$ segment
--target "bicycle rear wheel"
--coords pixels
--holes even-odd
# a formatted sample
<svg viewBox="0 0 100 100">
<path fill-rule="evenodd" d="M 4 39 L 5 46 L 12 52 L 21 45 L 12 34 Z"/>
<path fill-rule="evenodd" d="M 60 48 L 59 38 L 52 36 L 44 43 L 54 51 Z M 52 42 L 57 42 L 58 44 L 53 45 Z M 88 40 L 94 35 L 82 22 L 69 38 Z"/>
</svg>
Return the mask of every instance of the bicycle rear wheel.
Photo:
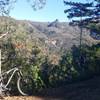
<svg viewBox="0 0 100 100">
<path fill-rule="evenodd" d="M 17 83 L 18 91 L 23 95 L 32 95 L 33 93 L 33 79 L 29 76 L 22 76 L 24 77 L 19 77 Z"/>
</svg>

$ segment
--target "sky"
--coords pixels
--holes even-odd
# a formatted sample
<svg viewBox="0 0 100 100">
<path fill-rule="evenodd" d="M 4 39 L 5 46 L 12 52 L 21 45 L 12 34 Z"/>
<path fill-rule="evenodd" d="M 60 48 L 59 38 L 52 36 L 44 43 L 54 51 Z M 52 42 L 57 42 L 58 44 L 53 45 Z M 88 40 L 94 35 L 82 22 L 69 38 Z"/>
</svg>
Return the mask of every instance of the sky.
<svg viewBox="0 0 100 100">
<path fill-rule="evenodd" d="M 66 8 L 66 7 L 63 2 L 63 0 L 47 0 L 46 3 L 45 7 L 43 9 L 35 11 L 33 10 L 29 3 L 25 2 L 28 0 L 18 0 L 16 4 L 14 4 L 14 8 L 15 9 L 11 10 L 10 15 L 12 17 L 19 20 L 29 20 L 34 21 L 47 22 L 51 22 L 55 20 L 56 19 L 57 19 L 62 22 L 67 22 L 68 20 L 67 16 L 64 12 L 64 11 Z M 75 0 L 77 1 L 81 1 L 81 0 Z M 83 0 L 82 1 L 86 1 L 87 0 Z"/>
</svg>

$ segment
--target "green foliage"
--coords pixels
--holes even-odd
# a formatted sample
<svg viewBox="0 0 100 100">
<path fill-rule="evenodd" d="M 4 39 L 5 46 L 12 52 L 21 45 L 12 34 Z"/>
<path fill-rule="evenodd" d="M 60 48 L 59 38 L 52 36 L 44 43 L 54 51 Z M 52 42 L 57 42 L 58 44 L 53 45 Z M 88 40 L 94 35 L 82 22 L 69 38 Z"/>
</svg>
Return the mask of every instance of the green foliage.
<svg viewBox="0 0 100 100">
<path fill-rule="evenodd" d="M 77 18 L 82 17 L 85 19 L 80 21 L 79 19 L 77 22 L 77 20 L 74 22 L 81 23 L 83 26 L 83 24 L 87 24 L 92 21 L 94 21 L 92 20 L 96 18 L 96 20 L 98 20 L 100 15 L 99 11 L 100 9 L 100 1 L 96 0 L 93 1 L 95 2 L 90 1 L 92 2 L 88 2 L 84 3 L 86 2 L 83 3 L 79 2 L 75 2 L 64 0 L 64 4 L 70 7 L 63 12 L 68 13 L 67 17 L 70 18 L 71 18 L 71 19 L 76 17 Z M 99 21 L 98 22 L 99 24 Z"/>
<path fill-rule="evenodd" d="M 14 41 L 10 38 L 7 39 L 9 40 L 4 41 L 6 40 L 1 41 L 2 55 L 2 67 L 3 71 L 10 69 L 16 65 L 17 67 L 22 66 L 22 71 L 24 75 L 31 75 L 34 81 L 34 88 L 33 92 L 40 91 L 45 88 L 52 87 L 56 87 L 63 84 L 62 83 L 74 82 L 72 81 L 77 80 L 89 78 L 91 76 L 100 74 L 100 44 L 95 45 L 91 46 L 83 45 L 80 52 L 80 47 L 73 46 L 71 51 L 66 51 L 61 58 L 58 64 L 55 65 L 50 62 L 47 56 L 43 56 L 41 49 L 41 48 L 37 47 L 39 46 L 33 45 L 31 51 L 27 51 L 27 44 L 24 48 L 19 48 L 20 46 L 19 44 L 17 49 Z M 14 80 L 11 85 L 12 86 L 17 86 L 14 84 L 16 81 L 16 76 Z"/>
<path fill-rule="evenodd" d="M 27 75 L 27 74 L 32 76 L 32 77 L 34 81 L 34 91 L 33 89 L 34 92 L 38 91 L 38 92 L 44 88 L 45 86 L 45 85 L 42 79 L 41 74 L 41 66 L 44 60 L 44 58 L 41 54 L 40 50 L 37 46 L 33 46 L 32 51 L 31 50 L 30 55 L 28 59 L 26 59 L 24 66 L 22 64 L 23 68 L 22 69 L 24 74 Z"/>
<path fill-rule="evenodd" d="M 32 56 L 25 56 L 24 53 L 24 49 L 23 52 L 17 48 L 16 47 L 11 38 L 7 39 L 9 40 L 4 41 L 4 39 L 1 43 L 2 53 L 2 71 L 6 71 L 16 66 L 17 67 L 21 66 L 22 67 L 22 71 L 24 75 L 28 75 L 27 74 L 32 76 L 34 80 L 34 86 L 35 90 L 41 90 L 42 88 L 43 86 L 44 88 L 44 84 L 41 78 L 41 77 L 40 73 L 41 75 L 40 67 L 42 63 L 43 58 L 41 57 L 40 50 L 38 49 L 39 48 L 34 46 L 34 50 L 33 48 L 30 55 Z M 15 82 L 16 84 L 16 79 L 15 77 L 12 83 L 13 84 L 11 85 L 16 87 Z"/>
<path fill-rule="evenodd" d="M 100 30 L 100 22 L 99 24 L 95 23 L 90 23 L 88 26 L 89 29 L 92 30 L 96 30 L 99 34 Z"/>
<path fill-rule="evenodd" d="M 100 44 L 96 44 L 98 45 L 95 45 L 91 47 L 90 47 L 86 50 L 86 54 L 90 57 L 88 57 L 88 62 L 90 63 L 87 63 L 87 67 L 88 66 L 90 71 L 92 71 L 92 73 L 99 74 L 100 74 Z"/>
<path fill-rule="evenodd" d="M 60 61 L 60 66 L 62 66 L 63 69 L 66 69 L 65 72 L 67 74 L 67 77 L 68 79 L 72 79 L 73 78 L 73 75 L 74 77 L 77 77 L 78 74 L 77 70 L 74 68 L 74 65 L 73 65 L 73 56 L 71 52 L 68 52 L 62 56 L 62 60 Z M 63 65 L 65 68 L 63 68 Z M 75 75 L 75 76 L 74 75 Z"/>
<path fill-rule="evenodd" d="M 83 77 L 86 77 L 90 75 L 90 74 L 94 75 L 92 74 L 99 74 L 100 72 L 99 64 L 100 58 L 100 54 L 99 56 L 100 50 L 100 44 L 96 44 L 98 45 L 94 45 L 90 47 L 85 45 L 82 46 L 81 52 L 80 52 L 78 47 L 74 47 L 73 52 L 73 62 L 74 66 L 78 71 L 80 74 L 81 75 L 83 75 Z"/>
<path fill-rule="evenodd" d="M 39 67 L 37 66 L 32 66 L 32 74 L 34 81 L 34 89 L 37 91 L 39 91 L 45 87 L 45 85 L 41 77 L 41 72 Z"/>
<path fill-rule="evenodd" d="M 1 44 L 2 56 L 2 66 L 3 70 L 7 69 L 6 70 L 13 67 L 14 65 L 15 60 L 14 62 L 15 58 L 16 60 L 16 54 L 14 46 L 11 42 L 10 38 L 9 40 L 4 42 Z"/>
<path fill-rule="evenodd" d="M 80 52 L 80 47 L 73 46 L 72 50 L 70 52 L 64 53 L 64 56 L 63 54 L 61 61 L 60 59 L 59 65 L 51 65 L 52 67 L 48 70 L 50 70 L 49 73 L 49 81 L 52 87 L 53 86 L 57 86 L 59 84 L 61 85 L 62 82 L 71 82 L 75 80 L 81 80 L 89 78 L 94 75 L 99 75 L 100 73 L 100 44 L 96 44 L 98 45 L 94 45 L 90 47 L 91 46 L 82 45 L 81 51 Z"/>
</svg>

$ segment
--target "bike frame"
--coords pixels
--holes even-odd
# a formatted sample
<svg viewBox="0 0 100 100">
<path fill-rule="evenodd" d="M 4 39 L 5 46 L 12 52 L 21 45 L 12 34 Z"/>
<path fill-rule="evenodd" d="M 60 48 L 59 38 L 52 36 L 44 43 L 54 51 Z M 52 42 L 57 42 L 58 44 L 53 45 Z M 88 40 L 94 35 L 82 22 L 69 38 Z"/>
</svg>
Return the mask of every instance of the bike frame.
<svg viewBox="0 0 100 100">
<path fill-rule="evenodd" d="M 15 74 L 16 73 L 18 77 L 17 78 L 17 83 L 16 81 L 17 85 L 16 83 L 18 91 L 23 95 L 30 95 L 31 92 L 32 94 L 33 88 L 32 83 L 33 85 L 33 79 L 31 77 L 27 76 L 24 76 L 23 78 L 23 73 L 21 72 L 20 67 L 16 67 L 14 68 L 13 68 L 7 71 L 2 73 L 1 75 L 0 73 L 0 90 L 1 92 L 10 91 L 11 89 L 7 87 L 10 83 L 12 79 Z M 6 81 L 6 78 L 8 74 L 9 76 Z M 31 81 L 31 89 L 30 87 L 29 83 L 30 84 Z M 24 85 L 23 84 L 23 83 L 27 83 Z M 24 87 L 26 88 L 23 87 L 22 89 L 22 86 L 26 86 Z M 30 81 L 27 80 L 28 78 L 29 80 Z M 29 90 L 30 88 L 30 92 Z"/>
<path fill-rule="evenodd" d="M 12 73 L 8 80 L 6 84 L 3 84 L 3 88 L 7 89 L 7 87 L 12 79 L 15 73 L 16 73 L 17 71 L 18 75 L 22 75 L 21 74 L 19 70 L 19 68 L 15 67 L 16 68 L 12 68 L 12 69 L 5 72 L 0 75 L 1 80 L 2 82 L 4 78 L 2 78 L 6 75 L 7 75 L 12 72 Z"/>
</svg>

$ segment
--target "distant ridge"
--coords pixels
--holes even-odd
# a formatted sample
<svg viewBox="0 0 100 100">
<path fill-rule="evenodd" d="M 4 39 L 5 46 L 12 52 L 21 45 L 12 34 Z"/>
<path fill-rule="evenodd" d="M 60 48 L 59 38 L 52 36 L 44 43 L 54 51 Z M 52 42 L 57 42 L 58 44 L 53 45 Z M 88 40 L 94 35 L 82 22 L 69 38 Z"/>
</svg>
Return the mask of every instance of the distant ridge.
<svg viewBox="0 0 100 100">
<path fill-rule="evenodd" d="M 14 39 L 15 36 L 19 37 L 18 36 L 28 39 L 30 39 L 28 41 L 33 38 L 37 39 L 43 43 L 41 44 L 45 44 L 48 48 L 54 49 L 52 50 L 58 51 L 63 48 L 64 49 L 69 49 L 74 45 L 79 45 L 80 31 L 78 27 L 76 26 L 73 27 L 71 26 L 66 22 L 59 22 L 59 20 L 57 19 L 52 22 L 37 22 L 25 20 L 15 20 L 14 18 L 0 17 L 0 31 L 2 31 L 4 27 L 3 25 L 7 24 L 8 23 L 11 30 L 13 30 L 11 35 Z M 82 42 L 84 44 L 92 45 L 92 44 L 100 42 L 100 41 L 96 40 L 95 41 L 92 37 L 91 39 L 90 32 L 88 30 L 84 29 L 83 31 L 83 35 Z M 4 19 L 6 20 L 1 20 Z"/>
</svg>

